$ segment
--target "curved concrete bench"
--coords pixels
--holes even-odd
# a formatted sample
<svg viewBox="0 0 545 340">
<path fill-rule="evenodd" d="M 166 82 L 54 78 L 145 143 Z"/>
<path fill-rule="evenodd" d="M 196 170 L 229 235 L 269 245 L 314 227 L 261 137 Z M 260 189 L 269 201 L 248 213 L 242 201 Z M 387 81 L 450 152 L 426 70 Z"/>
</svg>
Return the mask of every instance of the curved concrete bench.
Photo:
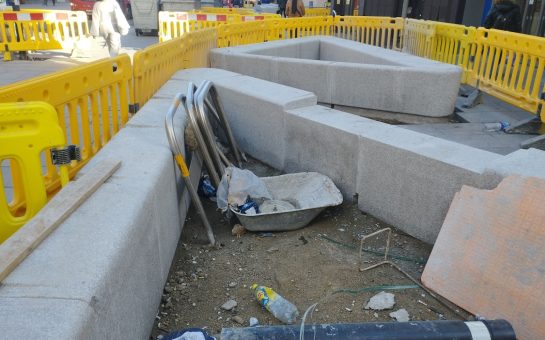
<svg viewBox="0 0 545 340">
<path fill-rule="evenodd" d="M 434 117 L 446 116 L 453 113 L 462 71 L 459 67 L 441 63 L 403 53 L 371 46 L 339 38 L 321 36 L 272 42 L 211 50 L 210 54 L 212 67 L 216 67 L 305 90 L 315 93 L 319 102 Z"/>
</svg>

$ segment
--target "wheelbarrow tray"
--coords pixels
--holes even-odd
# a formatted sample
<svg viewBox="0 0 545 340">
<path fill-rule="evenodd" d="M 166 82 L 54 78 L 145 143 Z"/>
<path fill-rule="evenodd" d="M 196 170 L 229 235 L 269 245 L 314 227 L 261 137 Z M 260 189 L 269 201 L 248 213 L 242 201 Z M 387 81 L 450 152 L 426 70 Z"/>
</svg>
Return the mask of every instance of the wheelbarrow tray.
<svg viewBox="0 0 545 340">
<path fill-rule="evenodd" d="M 231 209 L 245 228 L 251 231 L 285 231 L 298 229 L 307 225 L 323 210 L 328 207 L 340 205 L 343 200 L 343 196 L 330 178 L 321 174 L 314 172 L 305 172 L 269 177 L 263 177 L 261 178 L 269 190 L 274 200 L 286 201 L 292 204 L 295 208 L 294 210 L 278 212 L 264 213 L 253 215 L 247 215 Z"/>
</svg>

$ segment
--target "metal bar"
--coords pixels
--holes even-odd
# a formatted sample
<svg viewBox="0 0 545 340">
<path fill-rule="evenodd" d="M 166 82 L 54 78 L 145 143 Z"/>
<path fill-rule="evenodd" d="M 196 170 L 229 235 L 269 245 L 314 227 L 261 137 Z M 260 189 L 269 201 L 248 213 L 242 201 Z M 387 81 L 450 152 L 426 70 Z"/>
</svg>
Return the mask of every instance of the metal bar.
<svg viewBox="0 0 545 340">
<path fill-rule="evenodd" d="M 205 140 L 200 130 L 194 105 L 194 92 L 196 88 L 194 84 L 191 81 L 188 85 L 187 96 L 183 102 L 189 118 L 190 124 L 199 145 L 199 147 L 205 163 L 208 169 L 209 174 L 213 181 L 216 188 L 219 187 L 220 179 L 218 173 L 216 172 L 214 164 L 207 148 Z"/>
<path fill-rule="evenodd" d="M 212 97 L 214 103 L 218 109 L 217 113 L 220 120 L 226 133 L 234 155 L 239 167 L 242 167 L 242 159 L 246 157 L 240 154 L 242 154 L 234 136 L 231 128 L 222 105 L 219 100 L 217 90 L 211 81 L 210 83 L 212 84 L 210 88 L 210 93 Z"/>
<path fill-rule="evenodd" d="M 205 110 L 204 105 L 204 98 L 208 92 L 209 86 L 206 81 L 197 89 L 195 93 L 195 97 L 192 104 L 196 107 L 197 117 L 198 122 L 201 129 L 205 138 L 208 142 L 209 151 L 221 177 L 225 171 L 225 167 L 220 158 L 218 151 L 216 147 L 216 142 L 215 137 L 210 126 Z"/>
<path fill-rule="evenodd" d="M 190 116 L 185 106 L 186 97 L 182 94 L 177 94 L 172 105 L 170 106 L 165 119 L 165 126 L 167 134 L 167 138 L 173 155 L 180 170 L 185 184 L 189 192 L 190 196 L 197 208 L 199 214 L 205 227 L 209 241 L 212 246 L 216 245 L 214 234 L 211 226 L 207 218 L 204 208 L 196 190 L 191 181 L 189 170 L 184 160 L 179 143 L 178 143 L 174 127 L 174 116 L 181 102 L 185 104 L 183 105 L 187 116 Z M 194 85 L 191 82 L 190 85 Z"/>
</svg>

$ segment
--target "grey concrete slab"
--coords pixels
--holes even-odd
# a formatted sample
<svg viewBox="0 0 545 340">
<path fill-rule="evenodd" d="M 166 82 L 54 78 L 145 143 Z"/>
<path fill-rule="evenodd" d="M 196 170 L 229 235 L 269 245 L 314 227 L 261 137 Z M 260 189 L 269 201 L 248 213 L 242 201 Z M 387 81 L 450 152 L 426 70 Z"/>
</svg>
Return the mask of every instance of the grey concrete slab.
<svg viewBox="0 0 545 340">
<path fill-rule="evenodd" d="M 2 328 L 2 333 L 4 337 L 12 334 L 23 339 L 93 339 L 91 330 L 80 327 L 94 316 L 96 312 L 87 302 L 74 299 L 50 299 L 37 297 L 32 299 L 8 297 L 0 297 L 0 320 L 9 320 L 9 323 L 0 321 Z M 25 310 L 25 315 L 18 318 L 13 317 L 20 313 Z M 32 320 L 30 327 L 28 320 Z"/>
<path fill-rule="evenodd" d="M 456 114 L 467 122 L 476 123 L 491 123 L 505 121 L 513 124 L 518 121 L 524 120 L 536 116 L 532 113 L 526 111 L 502 101 L 499 99 L 481 92 L 481 96 L 482 102 L 474 107 L 470 108 L 464 108 L 457 104 L 457 107 L 461 110 Z"/>
<path fill-rule="evenodd" d="M 502 131 L 487 131 L 483 123 L 466 123 L 452 124 L 433 124 L 411 125 L 400 125 L 400 127 L 440 138 L 484 150 L 500 154 L 505 155 L 520 149 L 520 144 L 529 138 L 529 135 L 512 134 L 508 134 Z"/>
</svg>

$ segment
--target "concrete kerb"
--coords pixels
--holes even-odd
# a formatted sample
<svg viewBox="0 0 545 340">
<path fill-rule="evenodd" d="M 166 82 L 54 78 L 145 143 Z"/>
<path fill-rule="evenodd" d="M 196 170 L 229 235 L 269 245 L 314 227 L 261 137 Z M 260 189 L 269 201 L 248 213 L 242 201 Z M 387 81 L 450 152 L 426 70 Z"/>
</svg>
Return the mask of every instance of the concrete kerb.
<svg viewBox="0 0 545 340">
<path fill-rule="evenodd" d="M 0 288 L 0 325 L 3 337 L 13 337 L 51 339 L 87 338 L 91 339 L 120 338 L 145 339 L 149 337 L 164 286 L 189 204 L 189 200 L 175 166 L 166 138 L 164 126 L 165 110 L 172 101 L 167 99 L 152 99 L 90 162 L 79 174 L 82 175 L 102 158 L 121 159 L 122 167 L 85 202 L 52 234 L 5 280 Z M 193 182 L 197 184 L 201 162 L 192 162 Z M 182 126 L 184 118 L 179 114 L 176 125 Z"/>
</svg>

